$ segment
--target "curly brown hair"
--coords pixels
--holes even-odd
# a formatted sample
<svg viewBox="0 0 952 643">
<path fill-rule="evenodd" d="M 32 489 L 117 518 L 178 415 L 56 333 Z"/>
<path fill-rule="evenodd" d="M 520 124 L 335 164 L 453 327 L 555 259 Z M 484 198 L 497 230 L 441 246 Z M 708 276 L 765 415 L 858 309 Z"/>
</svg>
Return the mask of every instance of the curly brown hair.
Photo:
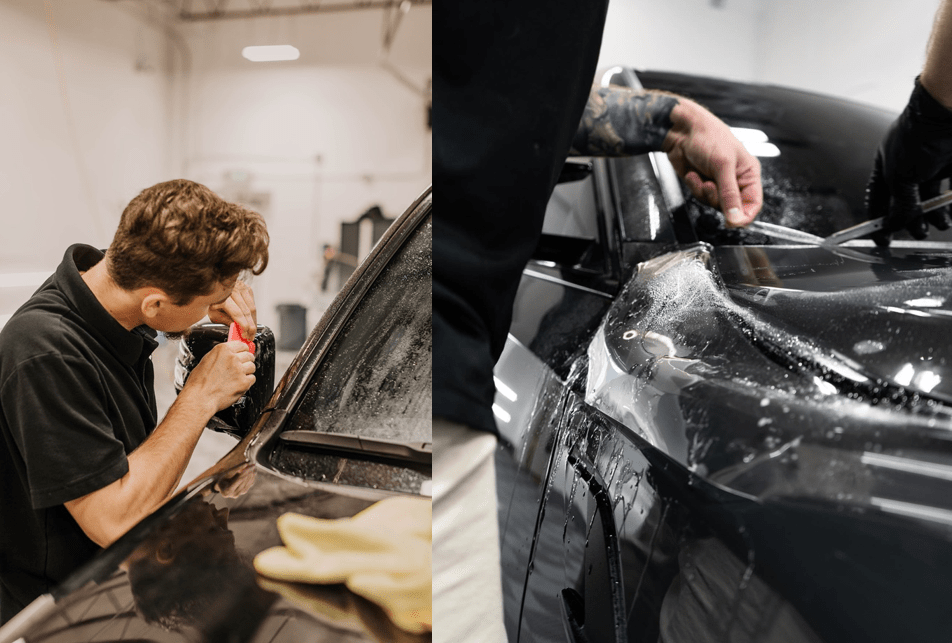
<svg viewBox="0 0 952 643">
<path fill-rule="evenodd" d="M 118 228 L 106 254 L 108 274 L 122 289 L 131 290 L 147 286 L 159 288 L 171 297 L 176 305 L 185 305 L 196 297 L 208 294 L 219 284 L 234 278 L 247 269 L 257 276 L 267 267 L 269 238 L 265 223 L 261 215 L 239 205 L 227 202 L 203 185 L 182 178 L 157 184 L 144 190 L 127 205 L 121 216 Z"/>
</svg>

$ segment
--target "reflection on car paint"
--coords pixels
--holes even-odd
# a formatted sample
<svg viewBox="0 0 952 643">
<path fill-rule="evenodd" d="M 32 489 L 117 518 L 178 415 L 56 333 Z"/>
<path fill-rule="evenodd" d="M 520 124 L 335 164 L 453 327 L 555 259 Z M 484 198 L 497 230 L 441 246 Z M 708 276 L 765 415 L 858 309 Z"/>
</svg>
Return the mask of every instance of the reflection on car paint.
<svg viewBox="0 0 952 643">
<path fill-rule="evenodd" d="M 343 641 L 347 642 L 392 641 L 421 643 L 430 639 L 424 635 L 412 635 L 396 628 L 379 607 L 347 590 L 343 585 L 312 587 L 257 577 L 250 561 L 260 550 L 283 544 L 275 526 L 278 516 L 290 511 L 323 518 L 351 517 L 374 501 L 305 489 L 267 472 L 262 472 L 249 493 L 236 499 L 225 498 L 207 489 L 189 499 L 135 548 L 122 565 L 124 570 L 96 585 L 89 584 L 60 601 L 55 612 L 29 632 L 28 641 L 209 641 L 258 642 Z"/>
</svg>

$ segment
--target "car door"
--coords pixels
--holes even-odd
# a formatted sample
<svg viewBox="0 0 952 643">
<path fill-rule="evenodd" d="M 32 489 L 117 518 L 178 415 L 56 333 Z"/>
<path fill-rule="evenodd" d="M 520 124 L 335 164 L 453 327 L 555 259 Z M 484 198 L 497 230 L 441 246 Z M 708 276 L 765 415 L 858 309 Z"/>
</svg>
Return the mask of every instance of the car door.
<svg viewBox="0 0 952 643">
<path fill-rule="evenodd" d="M 550 201 L 540 247 L 525 272 L 515 304 L 510 336 L 496 370 L 497 393 L 495 411 L 502 441 L 497 459 L 507 627 L 511 638 L 526 641 L 648 640 L 657 634 L 657 613 L 674 572 L 668 524 L 673 515 L 645 475 L 648 465 L 632 432 L 586 404 L 579 388 L 584 379 L 585 351 L 617 291 L 640 258 L 651 257 L 674 244 L 674 233 L 650 156 L 611 161 L 573 160 L 562 177 L 575 179 L 558 185 Z M 615 178 L 617 172 L 642 177 L 637 191 Z"/>
</svg>

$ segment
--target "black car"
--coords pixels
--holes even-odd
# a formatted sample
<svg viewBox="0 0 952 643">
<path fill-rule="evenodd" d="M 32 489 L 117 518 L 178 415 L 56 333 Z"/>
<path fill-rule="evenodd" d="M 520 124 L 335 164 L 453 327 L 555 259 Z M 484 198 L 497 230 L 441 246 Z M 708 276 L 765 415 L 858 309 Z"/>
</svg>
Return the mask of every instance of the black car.
<svg viewBox="0 0 952 643">
<path fill-rule="evenodd" d="M 690 197 L 661 153 L 621 159 L 570 159 L 549 204 L 542 241 L 523 275 L 507 345 L 496 370 L 496 418 L 502 436 L 497 461 L 506 622 L 511 641 L 752 642 L 949 641 L 952 628 L 952 407 L 952 242 L 935 232 L 926 242 L 897 237 L 887 249 L 862 238 L 835 244 L 827 237 L 865 220 L 864 193 L 874 153 L 894 114 L 839 99 L 777 87 L 619 68 L 605 74 L 605 83 L 666 90 L 691 97 L 725 120 L 762 162 L 765 200 L 761 215 L 769 232 L 727 229 L 718 213 Z"/>
<path fill-rule="evenodd" d="M 309 585 L 275 580 L 256 574 L 251 561 L 261 551 L 282 544 L 275 521 L 287 511 L 318 518 L 349 518 L 382 498 L 430 496 L 431 479 L 431 196 L 428 189 L 390 228 L 349 280 L 312 332 L 274 391 L 274 336 L 261 326 L 255 339 L 258 380 L 248 394 L 208 425 L 241 436 L 235 449 L 51 593 L 38 599 L 0 629 L 0 642 L 151 641 L 305 642 L 328 641 L 429 641 L 429 631 L 413 633 L 397 627 L 380 607 L 341 585 Z M 194 329 L 181 352 L 182 381 L 195 358 L 227 338 L 227 326 L 211 325 Z"/>
</svg>

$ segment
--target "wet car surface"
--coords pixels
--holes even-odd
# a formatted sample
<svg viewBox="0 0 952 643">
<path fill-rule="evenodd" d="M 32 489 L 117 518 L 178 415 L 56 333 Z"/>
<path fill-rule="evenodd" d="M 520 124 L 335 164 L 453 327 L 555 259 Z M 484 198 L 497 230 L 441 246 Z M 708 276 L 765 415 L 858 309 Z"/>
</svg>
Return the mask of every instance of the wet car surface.
<svg viewBox="0 0 952 643">
<path fill-rule="evenodd" d="M 497 369 L 496 417 L 503 440 L 497 457 L 507 630 L 512 641 L 947 641 L 952 619 L 943 602 L 952 588 L 952 382 L 949 331 L 952 327 L 952 245 L 942 233 L 921 242 L 900 237 L 886 250 L 863 238 L 838 245 L 800 244 L 745 230 L 729 230 L 716 213 L 687 196 L 662 155 L 626 159 L 576 159 L 550 201 L 543 238 L 523 277 L 507 346 Z M 611 82 L 669 90 L 695 98 L 723 118 L 761 159 L 766 194 L 761 220 L 823 237 L 865 220 L 863 195 L 874 151 L 894 115 L 831 98 L 783 89 L 678 75 L 618 69 Z"/>
<path fill-rule="evenodd" d="M 0 642 L 110 641 L 294 641 L 429 641 L 429 632 L 410 633 L 396 626 L 384 609 L 340 584 L 322 585 L 279 581 L 257 574 L 251 562 L 258 553 L 282 544 L 277 518 L 290 511 L 312 518 L 349 518 L 378 501 L 396 496 L 427 497 L 430 492 L 430 310 L 432 202 L 429 190 L 394 223 L 318 323 L 274 391 L 264 376 L 237 406 L 220 413 L 209 426 L 240 436 L 240 442 L 219 462 L 48 595 L 44 595 L 0 629 Z M 205 350 L 228 337 L 226 326 L 209 325 L 195 331 L 190 347 L 183 347 L 183 368 L 198 362 L 192 350 Z M 256 337 L 257 369 L 274 368 L 273 335 L 262 327 Z"/>
</svg>

